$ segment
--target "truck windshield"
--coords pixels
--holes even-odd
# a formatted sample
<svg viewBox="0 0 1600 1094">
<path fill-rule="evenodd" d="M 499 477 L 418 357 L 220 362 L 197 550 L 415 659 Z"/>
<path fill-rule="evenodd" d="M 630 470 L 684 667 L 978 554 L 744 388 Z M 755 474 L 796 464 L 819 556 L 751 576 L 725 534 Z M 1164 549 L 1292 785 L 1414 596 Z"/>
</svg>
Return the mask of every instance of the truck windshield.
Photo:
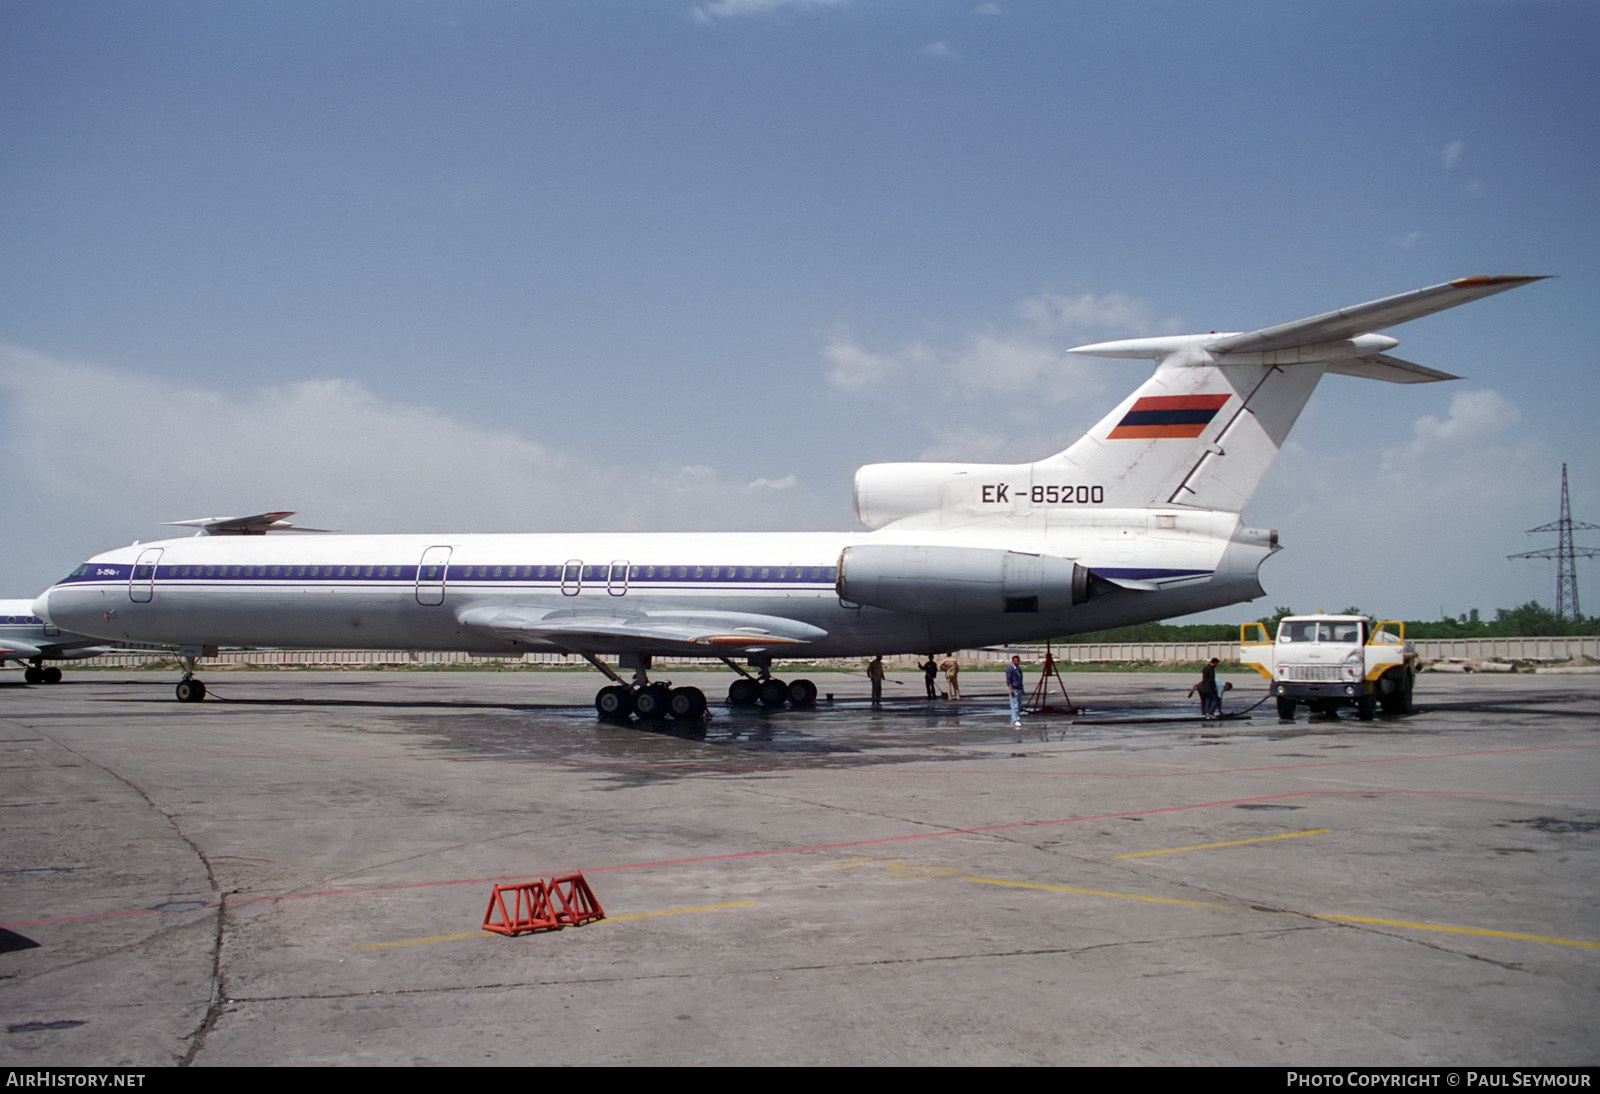
<svg viewBox="0 0 1600 1094">
<path fill-rule="evenodd" d="M 1361 641 L 1360 624 L 1352 621 L 1285 621 L 1280 625 L 1279 642 L 1294 643 L 1322 642 L 1355 644 Z"/>
</svg>

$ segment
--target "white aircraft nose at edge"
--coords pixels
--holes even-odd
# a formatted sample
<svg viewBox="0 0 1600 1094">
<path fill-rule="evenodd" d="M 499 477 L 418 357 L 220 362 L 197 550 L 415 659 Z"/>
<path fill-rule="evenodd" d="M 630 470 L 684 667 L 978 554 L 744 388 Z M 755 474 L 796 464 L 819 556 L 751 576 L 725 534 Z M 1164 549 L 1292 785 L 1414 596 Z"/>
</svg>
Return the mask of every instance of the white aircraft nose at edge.
<svg viewBox="0 0 1600 1094">
<path fill-rule="evenodd" d="M 1276 532 L 1243 527 L 1240 514 L 1324 372 L 1410 384 L 1456 378 L 1388 355 L 1397 340 L 1372 332 L 1535 281 L 1537 276 L 1467 277 L 1256 331 L 1142 338 L 1077 347 L 1075 354 L 1155 360 L 1155 373 L 1070 447 L 1037 462 L 1016 464 L 894 463 L 862 466 L 855 478 L 855 510 L 866 532 L 605 534 L 282 535 L 288 511 L 178 522 L 200 530 L 192 537 L 129 546 L 93 557 L 37 599 L 32 612 L 63 628 L 108 641 L 177 645 L 186 665 L 177 698 L 203 699 L 194 661 L 223 645 L 515 653 L 533 650 L 579 654 L 614 681 L 595 698 L 601 714 L 698 718 L 706 710 L 703 692 L 649 682 L 651 658 L 666 655 L 716 657 L 740 675 L 729 690 L 731 702 L 808 705 L 817 691 L 807 680 L 785 684 L 769 675 L 774 656 L 824 657 L 923 652 L 1030 641 L 1187 614 L 1256 598 L 1258 566 L 1278 549 Z M 600 658 L 610 655 L 635 672 L 630 684 Z"/>
</svg>

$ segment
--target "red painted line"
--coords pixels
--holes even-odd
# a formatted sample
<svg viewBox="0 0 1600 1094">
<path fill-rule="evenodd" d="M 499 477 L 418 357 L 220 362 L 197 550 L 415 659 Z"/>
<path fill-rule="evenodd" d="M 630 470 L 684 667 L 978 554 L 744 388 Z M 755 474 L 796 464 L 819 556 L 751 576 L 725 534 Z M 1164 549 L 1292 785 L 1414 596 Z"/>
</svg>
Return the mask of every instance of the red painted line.
<svg viewBox="0 0 1600 1094">
<path fill-rule="evenodd" d="M 1004 823 L 959 829 L 950 829 L 798 847 L 779 848 L 606 866 L 574 867 L 528 874 L 406 883 L 371 887 L 327 890 L 305 893 L 235 897 L 228 901 L 229 906 L 467 885 L 502 884 L 555 874 L 618 872 L 842 850 L 905 842 L 1168 813 L 1304 797 L 1392 794 L 1472 797 L 1498 795 L 1498 791 L 1446 791 L 1348 789 L 1344 790 L 1309 790 L 1181 805 L 1059 818 Z M 0 927 L 11 928 L 67 923 L 130 916 L 172 914 L 151 909 L 140 909 L 62 917 L 0 922 Z M 1527 797 L 1561 793 L 1553 792 L 1516 792 L 1515 797 Z M 212 901 L 192 911 L 215 909 L 220 905 Z"/>
</svg>

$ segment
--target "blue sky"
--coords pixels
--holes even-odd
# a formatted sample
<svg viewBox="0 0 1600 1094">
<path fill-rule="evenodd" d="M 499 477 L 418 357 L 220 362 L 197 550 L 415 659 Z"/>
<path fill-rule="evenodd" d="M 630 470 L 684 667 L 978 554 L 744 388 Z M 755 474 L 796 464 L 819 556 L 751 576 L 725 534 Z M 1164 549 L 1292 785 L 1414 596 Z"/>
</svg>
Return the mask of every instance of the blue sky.
<svg viewBox="0 0 1600 1094">
<path fill-rule="evenodd" d="M 1218 4 L 771 0 L 603 2 L 61 3 L 0 6 L 0 440 L 6 595 L 31 594 L 94 551 L 161 535 L 159 521 L 281 507 L 340 530 L 849 529 L 854 467 L 881 459 L 1030 459 L 1059 450 L 1146 376 L 1148 365 L 1064 357 L 1067 346 L 1119 336 L 1261 326 L 1469 274 L 1542 272 L 1559 278 L 1395 329 L 1399 355 L 1468 379 L 1413 388 L 1329 378 L 1246 515 L 1279 530 L 1287 550 L 1263 569 L 1268 598 L 1221 614 L 1242 619 L 1281 603 L 1424 617 L 1554 599 L 1551 567 L 1503 557 L 1552 542 L 1522 531 L 1555 518 L 1561 462 L 1569 462 L 1576 515 L 1600 523 L 1600 455 L 1595 444 L 1600 178 L 1600 5 L 1542 0 Z"/>
</svg>

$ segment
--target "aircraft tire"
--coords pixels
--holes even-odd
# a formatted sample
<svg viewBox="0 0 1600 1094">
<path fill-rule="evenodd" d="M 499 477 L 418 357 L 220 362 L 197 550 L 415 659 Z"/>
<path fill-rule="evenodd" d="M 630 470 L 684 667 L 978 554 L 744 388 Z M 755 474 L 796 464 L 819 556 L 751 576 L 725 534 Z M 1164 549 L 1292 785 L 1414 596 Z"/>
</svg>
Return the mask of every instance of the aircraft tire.
<svg viewBox="0 0 1600 1094">
<path fill-rule="evenodd" d="M 758 698 L 762 706 L 770 708 L 777 708 L 783 706 L 789 699 L 789 688 L 783 681 L 770 678 L 759 683 Z"/>
<path fill-rule="evenodd" d="M 42 683 L 44 678 L 43 669 L 33 666 L 27 666 L 24 671 L 24 679 L 26 684 L 35 685 Z"/>
<path fill-rule="evenodd" d="M 634 694 L 629 688 L 619 685 L 613 685 L 600 689 L 596 696 L 595 706 L 598 713 L 602 718 L 625 719 L 631 714 L 634 708 Z"/>
<path fill-rule="evenodd" d="M 1292 722 L 1295 717 L 1295 709 L 1296 705 L 1294 699 L 1284 698 L 1279 698 L 1277 701 L 1277 707 L 1278 715 L 1281 721 Z"/>
<path fill-rule="evenodd" d="M 691 687 L 681 687 L 672 690 L 667 711 L 675 720 L 695 720 L 703 717 L 707 707 L 706 697 L 700 689 Z"/>
<path fill-rule="evenodd" d="M 204 700 L 206 693 L 205 685 L 199 679 L 183 679 L 176 685 L 175 694 L 178 701 L 186 703 L 197 703 Z"/>
<path fill-rule="evenodd" d="M 744 707 L 754 706 L 757 702 L 759 697 L 759 683 L 747 677 L 741 677 L 730 684 L 728 696 L 728 703 L 733 706 Z"/>
<path fill-rule="evenodd" d="M 634 696 L 634 711 L 641 719 L 661 719 L 668 715 L 672 691 L 664 685 L 655 684 L 639 689 Z"/>
<path fill-rule="evenodd" d="M 62 672 L 60 668 L 55 666 L 50 666 L 43 669 L 42 675 L 44 683 L 49 684 L 58 684 L 62 678 Z"/>
<path fill-rule="evenodd" d="M 800 679 L 791 682 L 788 686 L 788 696 L 790 704 L 798 709 L 814 705 L 817 695 L 817 689 L 814 683 L 807 679 Z"/>
</svg>

